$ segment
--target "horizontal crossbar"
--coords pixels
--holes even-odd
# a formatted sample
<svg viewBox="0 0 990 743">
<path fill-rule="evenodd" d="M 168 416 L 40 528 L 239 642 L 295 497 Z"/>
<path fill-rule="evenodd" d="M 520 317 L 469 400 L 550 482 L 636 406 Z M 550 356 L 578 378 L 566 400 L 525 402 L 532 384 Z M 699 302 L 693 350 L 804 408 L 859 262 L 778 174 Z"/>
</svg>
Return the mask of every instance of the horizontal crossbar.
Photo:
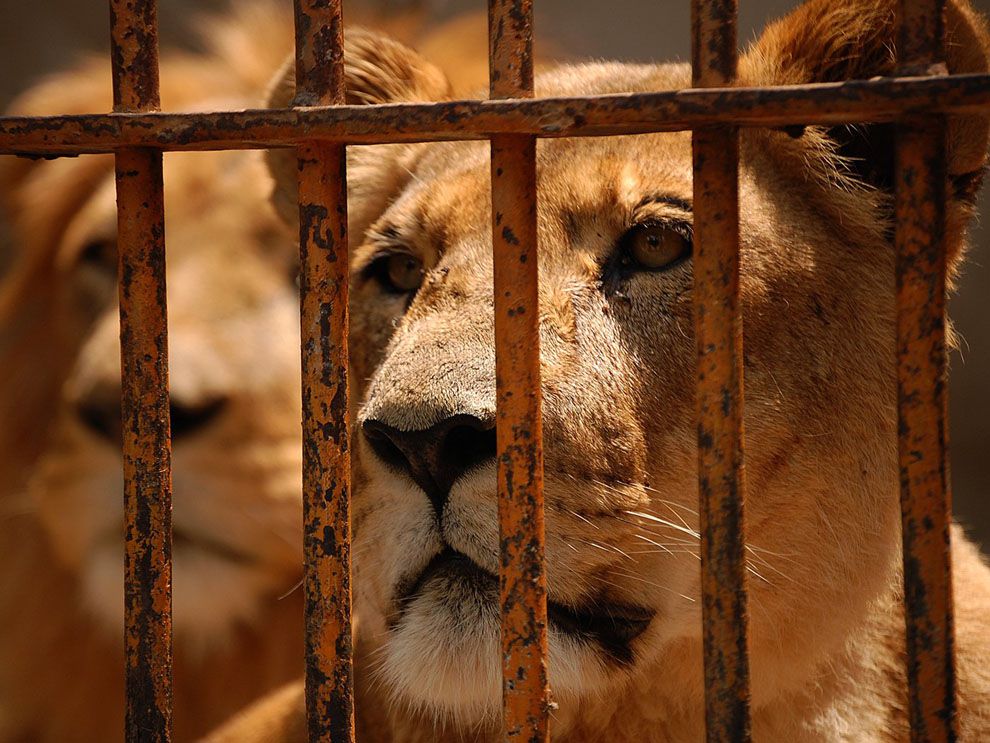
<svg viewBox="0 0 990 743">
<path fill-rule="evenodd" d="M 114 152 L 118 147 L 150 147 L 168 151 L 246 149 L 293 146 L 306 141 L 321 140 L 360 144 L 485 139 L 498 134 L 523 134 L 541 137 L 580 137 L 674 131 L 729 124 L 770 127 L 891 121 L 911 113 L 985 113 L 990 105 L 990 74 L 933 77 L 907 77 L 776 87 L 687 89 L 676 91 L 562 98 L 487 100 L 186 113 L 119 113 L 42 117 L 0 117 L 0 154 L 43 156 Z"/>
</svg>

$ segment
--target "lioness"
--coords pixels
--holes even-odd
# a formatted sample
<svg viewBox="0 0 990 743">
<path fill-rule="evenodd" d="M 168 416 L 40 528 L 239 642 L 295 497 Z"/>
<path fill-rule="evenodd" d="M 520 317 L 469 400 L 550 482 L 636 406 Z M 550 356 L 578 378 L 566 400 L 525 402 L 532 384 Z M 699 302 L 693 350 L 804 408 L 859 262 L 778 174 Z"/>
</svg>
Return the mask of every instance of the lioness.
<svg viewBox="0 0 990 743">
<path fill-rule="evenodd" d="M 891 126 L 837 127 L 792 132 L 743 130 L 739 181 L 744 313 L 753 738 L 764 741 L 891 741 L 907 739 L 896 439 Z M 692 310 L 692 176 L 689 132 L 613 138 L 541 141 L 538 150 L 541 330 L 545 437 L 552 736 L 555 741 L 687 741 L 703 739 Z M 361 639 L 371 650 L 357 662 L 374 677 L 357 704 L 387 718 L 392 741 L 499 740 L 500 697 L 494 437 L 494 379 L 489 148 L 482 142 L 351 148 L 352 386 L 360 407 L 355 417 L 354 584 Z M 895 0 L 812 0 L 769 27 L 740 61 L 741 85 L 819 82 L 893 74 Z M 990 572 L 972 543 L 953 531 L 961 730 L 968 741 L 990 740 Z M 957 268 L 986 158 L 988 119 L 956 116 L 948 124 L 949 260 Z M 596 63 L 563 67 L 537 78 L 538 96 L 677 89 L 691 85 L 688 66 Z M 295 687 L 232 722 L 215 740 L 290 739 L 300 735 L 301 695 Z M 948 4 L 948 69 L 954 73 L 987 71 L 990 45 L 985 24 L 963 0 Z M 377 78 L 361 84 L 395 92 L 393 100 L 435 86 L 435 71 L 413 53 L 382 41 Z M 287 220 L 295 217 L 292 153 L 273 154 L 277 203 Z M 287 73 L 275 88 L 273 106 L 289 102 L 293 77 Z M 348 65 L 367 67 L 369 58 L 351 56 Z"/>
</svg>

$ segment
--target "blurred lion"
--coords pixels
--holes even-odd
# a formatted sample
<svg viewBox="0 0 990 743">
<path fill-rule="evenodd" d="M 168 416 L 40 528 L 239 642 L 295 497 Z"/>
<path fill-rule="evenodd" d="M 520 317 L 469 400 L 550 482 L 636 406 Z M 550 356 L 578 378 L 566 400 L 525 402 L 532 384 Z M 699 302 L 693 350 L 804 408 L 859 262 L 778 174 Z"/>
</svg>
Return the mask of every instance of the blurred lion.
<svg viewBox="0 0 990 743">
<path fill-rule="evenodd" d="M 4 272 L 0 286 L 0 740 L 111 741 L 123 732 L 122 580 L 123 538 L 115 195 L 112 156 L 87 156 L 50 161 L 0 159 L 0 204 L 9 227 L 11 246 L 0 259 Z M 271 182 L 259 152 L 231 152 L 166 154 L 165 180 L 174 502 L 175 733 L 180 740 L 196 736 L 261 694 L 297 675 L 302 663 L 301 571 L 301 470 L 296 239 L 270 208 Z M 290 4 L 240 3 L 228 16 L 199 22 L 200 52 L 165 50 L 162 55 L 163 110 L 218 110 L 256 107 L 292 44 Z M 110 110 L 110 71 L 105 59 L 91 59 L 32 88 L 13 107 L 12 114 L 49 115 Z M 413 12 L 374 22 L 403 38 L 413 34 L 421 19 Z M 468 32 L 484 50 L 484 27 L 474 23 Z M 455 27 L 463 46 L 464 24 Z"/>
</svg>

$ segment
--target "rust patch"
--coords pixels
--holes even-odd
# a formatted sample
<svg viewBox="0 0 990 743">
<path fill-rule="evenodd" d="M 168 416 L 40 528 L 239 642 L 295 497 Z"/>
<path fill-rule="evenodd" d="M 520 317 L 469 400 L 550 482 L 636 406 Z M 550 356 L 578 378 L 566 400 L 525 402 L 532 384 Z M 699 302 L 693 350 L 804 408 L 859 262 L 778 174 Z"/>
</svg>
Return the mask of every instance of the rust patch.
<svg viewBox="0 0 990 743">
<path fill-rule="evenodd" d="M 532 136 L 492 136 L 491 151 L 496 367 L 501 626 L 504 734 L 507 740 L 546 743 L 549 739 L 549 693 L 547 673 L 547 595 L 544 559 L 543 453 L 538 296 L 536 182 L 536 142 Z M 527 98 L 533 96 L 532 32 L 532 3 L 528 0 L 489 0 L 491 96 Z"/>
<path fill-rule="evenodd" d="M 897 136 L 897 189 L 895 243 L 897 250 L 897 343 L 899 423 L 898 434 L 901 492 L 910 717 L 914 741 L 949 741 L 957 739 L 954 666 L 950 541 L 951 514 L 948 476 L 946 410 L 947 400 L 945 334 L 945 201 L 944 122 L 932 119 L 899 126 Z"/>
<path fill-rule="evenodd" d="M 119 260 L 118 278 L 122 382 L 122 440 L 125 529 L 125 738 L 129 741 L 170 741 L 172 733 L 172 544 L 171 461 L 162 152 L 150 149 L 120 149 L 116 155 L 115 172 L 117 195 Z M 155 0 L 110 0 L 114 112 L 153 111 L 159 107 L 157 13 Z"/>
<path fill-rule="evenodd" d="M 748 626 L 744 522 L 743 385 L 742 323 L 739 296 L 738 160 L 738 130 L 733 126 L 694 129 L 693 139 L 694 275 L 694 304 L 697 356 L 697 395 L 702 607 L 707 741 L 749 741 L 751 732 L 749 697 Z M 693 82 L 697 87 L 731 86 L 736 76 L 736 0 L 695 0 L 692 4 L 693 53 Z"/>
<path fill-rule="evenodd" d="M 110 0 L 111 37 L 111 58 L 113 79 L 114 112 L 139 112 L 156 111 L 160 108 L 157 9 L 157 0 Z"/>
<path fill-rule="evenodd" d="M 973 74 L 934 78 L 908 77 L 762 88 L 720 88 L 560 98 L 389 104 L 377 106 L 318 106 L 302 108 L 193 113 L 127 113 L 32 117 L 0 117 L 0 154 L 43 156 L 113 152 L 118 146 L 144 146 L 167 150 L 214 150 L 293 146 L 315 140 L 360 144 L 485 139 L 501 133 L 551 137 L 600 136 L 684 130 L 718 124 L 783 128 L 815 124 L 832 125 L 866 122 L 889 122 L 908 112 L 985 113 L 990 103 L 990 74 Z"/>
<path fill-rule="evenodd" d="M 303 512 L 304 524 L 306 660 L 305 683 L 306 712 L 310 740 L 345 743 L 354 741 L 353 648 L 351 619 L 350 508 L 351 503 L 348 374 L 348 256 L 345 146 L 307 141 L 297 148 L 298 161 L 303 439 Z M 340 0 L 295 0 L 297 105 L 332 105 L 344 103 L 343 30 Z"/>
<path fill-rule="evenodd" d="M 172 722 L 171 534 L 171 458 L 163 210 L 161 153 L 140 149 L 119 151 L 116 162 L 119 259 L 119 297 L 122 380 L 122 435 L 125 519 L 125 563 L 126 739 L 130 741 L 170 741 Z"/>
<path fill-rule="evenodd" d="M 946 258 L 946 182 L 945 119 L 939 115 L 908 118 L 897 126 L 895 165 L 895 227 L 897 311 L 898 444 L 902 518 L 908 693 L 908 707 L 912 741 L 954 741 L 958 739 L 950 540 L 951 504 L 948 475 L 947 434 L 947 374 L 945 336 Z M 906 0 L 900 4 L 898 60 L 901 70 L 943 71 L 944 1 Z"/>
</svg>

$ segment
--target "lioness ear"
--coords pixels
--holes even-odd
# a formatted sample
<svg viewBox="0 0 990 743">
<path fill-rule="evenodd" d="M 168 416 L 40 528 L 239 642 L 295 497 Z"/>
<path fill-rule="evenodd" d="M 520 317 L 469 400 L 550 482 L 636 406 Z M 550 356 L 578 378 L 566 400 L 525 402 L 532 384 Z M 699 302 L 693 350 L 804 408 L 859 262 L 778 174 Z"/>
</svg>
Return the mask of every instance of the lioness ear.
<svg viewBox="0 0 990 743">
<path fill-rule="evenodd" d="M 349 105 L 363 105 L 396 102 L 425 102 L 442 100 L 450 96 L 450 86 L 444 74 L 414 51 L 387 36 L 362 29 L 347 29 L 344 48 L 346 97 Z M 348 152 L 349 218 L 351 233 L 358 237 L 382 210 L 409 176 L 404 167 L 414 148 L 407 145 L 383 145 L 370 147 L 351 147 Z M 273 203 L 283 219 L 290 225 L 297 224 L 297 161 L 293 149 L 268 151 L 268 164 L 274 179 Z M 293 105 L 295 96 L 295 64 L 290 57 L 273 81 L 267 103 L 269 108 L 283 108 Z"/>
<path fill-rule="evenodd" d="M 766 85 L 832 82 L 894 75 L 896 70 L 896 0 L 810 0 L 783 18 L 771 24 L 744 57 L 739 71 L 744 85 Z M 882 189 L 889 189 L 893 182 L 893 128 L 891 124 L 836 126 L 827 132 L 847 161 L 851 176 Z M 950 116 L 948 127 L 948 170 L 952 196 L 968 203 L 975 198 L 985 165 L 990 121 L 985 115 Z M 987 73 L 990 42 L 984 20 L 963 0 L 947 0 L 945 16 L 947 65 L 950 74 Z"/>
</svg>

